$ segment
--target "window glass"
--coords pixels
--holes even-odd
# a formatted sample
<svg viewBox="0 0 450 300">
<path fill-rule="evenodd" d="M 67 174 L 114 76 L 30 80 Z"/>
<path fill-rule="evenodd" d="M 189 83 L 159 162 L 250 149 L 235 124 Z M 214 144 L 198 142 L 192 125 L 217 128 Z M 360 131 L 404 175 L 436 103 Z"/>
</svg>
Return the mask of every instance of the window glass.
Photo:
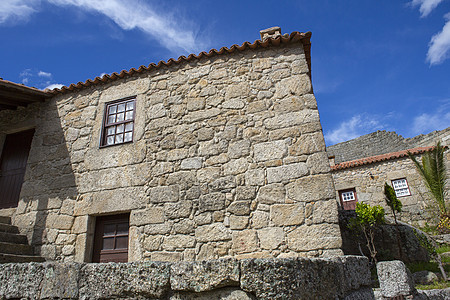
<svg viewBox="0 0 450 300">
<path fill-rule="evenodd" d="M 392 185 L 393 187 L 397 197 L 400 197 L 407 196 L 411 195 L 408 184 L 406 178 L 401 178 L 403 179 L 397 179 L 392 181 Z"/>
<path fill-rule="evenodd" d="M 135 109 L 135 99 L 129 99 L 121 101 L 106 104 L 105 120 L 103 126 L 102 133 L 101 146 L 108 146 L 128 142 L 132 142 L 133 138 L 134 123 Z"/>
</svg>

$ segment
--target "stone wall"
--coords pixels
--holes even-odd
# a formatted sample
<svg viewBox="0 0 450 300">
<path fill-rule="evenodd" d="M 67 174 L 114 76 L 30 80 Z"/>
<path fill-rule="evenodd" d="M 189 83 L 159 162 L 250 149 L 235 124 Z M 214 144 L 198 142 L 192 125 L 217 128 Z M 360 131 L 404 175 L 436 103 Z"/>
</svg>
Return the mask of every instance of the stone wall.
<svg viewBox="0 0 450 300">
<path fill-rule="evenodd" d="M 358 202 L 365 202 L 371 205 L 381 205 L 385 210 L 386 214 L 393 217 L 390 208 L 386 205 L 384 193 L 384 185 L 386 181 L 390 185 L 392 180 L 406 178 L 411 192 L 411 196 L 405 196 L 399 198 L 403 205 L 402 212 L 397 215 L 398 219 L 406 222 L 410 222 L 417 225 L 424 226 L 426 221 L 431 217 L 427 211 L 427 206 L 431 200 L 427 194 L 427 190 L 420 175 L 417 172 L 412 162 L 408 157 L 385 161 L 346 169 L 336 170 L 332 171 L 336 189 L 336 198 L 339 202 L 339 190 L 343 190 L 351 188 L 355 188 Z"/>
<path fill-rule="evenodd" d="M 391 185 L 391 180 L 406 178 L 410 189 L 411 195 L 397 198 L 403 203 L 402 212 L 396 216 L 400 220 L 414 225 L 423 226 L 427 223 L 430 225 L 435 225 L 437 219 L 435 205 L 426 187 L 422 178 L 417 171 L 412 161 L 408 157 L 404 157 L 370 164 L 332 171 L 333 179 L 335 184 L 337 201 L 340 202 L 339 194 L 339 190 L 355 188 L 358 201 L 368 203 L 371 205 L 380 205 L 384 207 L 387 215 L 393 217 L 391 210 L 386 204 L 384 193 L 384 186 L 385 182 Z M 446 160 L 448 177 L 450 174 L 450 152 L 448 149 L 444 154 L 444 159 Z M 421 156 L 417 156 L 417 160 L 421 161 Z"/>
<path fill-rule="evenodd" d="M 244 259 L 239 261 L 234 259 L 226 259 L 196 262 L 184 262 L 172 263 L 156 262 L 93 264 L 61 263 L 0 264 L 0 299 L 169 299 L 173 300 L 190 299 L 297 299 L 375 299 L 371 286 L 371 277 L 367 257 L 346 256 L 327 259 L 311 259 L 297 258 L 275 259 Z"/>
<path fill-rule="evenodd" d="M 13 223 L 25 233 L 41 255 L 49 259 L 83 262 L 91 261 L 93 234 L 96 216 L 130 212 L 129 261 L 156 260 L 160 261 L 199 260 L 231 256 L 239 258 L 254 257 L 325 256 L 342 254 L 334 189 L 315 99 L 308 74 L 309 70 L 301 42 L 290 42 L 265 48 L 250 49 L 154 68 L 149 71 L 76 91 L 59 94 L 44 103 L 17 110 L 0 112 L 0 132 L 4 134 L 32 127 L 36 128 L 18 209 L 0 211 L 13 216 Z M 136 96 L 134 143 L 98 148 L 105 103 L 131 96 Z"/>
<path fill-rule="evenodd" d="M 395 132 L 384 131 L 379 131 L 364 135 L 354 139 L 333 145 L 327 147 L 327 152 L 329 156 L 335 156 L 335 162 L 338 163 L 362 158 L 372 156 L 409 149 L 419 147 L 431 146 L 436 145 L 439 140 L 443 146 L 450 145 L 450 127 L 443 130 L 419 135 L 412 138 L 405 138 Z"/>
</svg>

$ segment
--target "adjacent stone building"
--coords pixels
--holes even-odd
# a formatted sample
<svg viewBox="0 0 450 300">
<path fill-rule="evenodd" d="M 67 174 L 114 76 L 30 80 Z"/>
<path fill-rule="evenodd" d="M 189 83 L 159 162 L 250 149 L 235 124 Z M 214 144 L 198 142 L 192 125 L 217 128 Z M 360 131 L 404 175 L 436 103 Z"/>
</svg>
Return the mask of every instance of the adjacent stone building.
<svg viewBox="0 0 450 300">
<path fill-rule="evenodd" d="M 433 213 L 433 201 L 427 190 L 423 180 L 420 176 L 411 160 L 407 157 L 407 152 L 414 154 L 420 160 L 422 154 L 431 150 L 439 140 L 443 146 L 450 146 L 450 127 L 441 131 L 435 131 L 429 134 L 406 139 L 393 132 L 380 131 L 365 135 L 352 140 L 334 145 L 327 148 L 330 159 L 331 168 L 336 190 L 336 197 L 341 209 L 354 209 L 357 201 L 363 201 L 373 205 L 382 205 L 387 213 L 392 214 L 385 202 L 384 193 L 384 184 L 387 183 L 393 186 L 399 199 L 403 205 L 402 213 L 398 215 L 400 220 L 420 226 L 432 225 L 437 221 Z M 447 166 L 447 171 L 450 178 L 450 152 L 447 148 L 444 156 Z"/>
<path fill-rule="evenodd" d="M 200 260 L 224 257 L 244 258 L 248 257 L 331 256 L 342 255 L 334 188 L 315 99 L 311 84 L 310 33 L 293 32 L 289 35 L 281 35 L 278 27 L 261 33 L 262 40 L 180 58 L 116 73 L 51 91 L 44 92 L 2 80 L 0 86 L 0 148 L 2 152 L 2 188 L 0 216 L 8 216 L 34 247 L 37 254 L 51 260 L 86 262 L 95 261 L 163 261 Z M 22 161 L 23 180 L 6 172 L 17 153 L 22 153 L 16 161 Z"/>
</svg>

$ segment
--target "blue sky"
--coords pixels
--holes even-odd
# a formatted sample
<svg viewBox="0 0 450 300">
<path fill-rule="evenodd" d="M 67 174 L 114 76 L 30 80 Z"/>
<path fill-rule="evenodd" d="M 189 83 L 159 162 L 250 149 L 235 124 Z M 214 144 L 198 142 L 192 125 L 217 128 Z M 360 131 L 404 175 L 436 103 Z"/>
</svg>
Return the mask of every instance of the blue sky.
<svg viewBox="0 0 450 300">
<path fill-rule="evenodd" d="M 326 141 L 329 145 L 378 130 L 394 131 L 406 137 L 450 127 L 450 0 L 371 0 L 345 1 L 341 0 L 253 1 L 199 1 L 77 0 L 2 0 L 0 7 L 0 78 L 43 89 L 87 80 L 98 76 L 189 54 L 259 39 L 259 30 L 279 25 L 284 33 L 295 31 L 312 31 L 312 79 Z"/>
</svg>

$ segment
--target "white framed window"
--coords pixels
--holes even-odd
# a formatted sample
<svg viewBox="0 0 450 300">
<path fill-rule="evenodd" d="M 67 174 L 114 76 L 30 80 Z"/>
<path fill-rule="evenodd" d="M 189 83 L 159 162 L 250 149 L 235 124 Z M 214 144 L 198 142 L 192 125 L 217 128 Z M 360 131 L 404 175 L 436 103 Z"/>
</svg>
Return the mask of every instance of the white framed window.
<svg viewBox="0 0 450 300">
<path fill-rule="evenodd" d="M 341 193 L 341 197 L 342 201 L 352 201 L 356 200 L 355 191 L 353 190 L 348 190 L 346 191 L 342 191 Z"/>
<path fill-rule="evenodd" d="M 406 178 L 402 178 L 400 179 L 392 180 L 392 185 L 397 197 L 400 197 L 407 196 L 411 195 L 410 191 Z"/>
</svg>

